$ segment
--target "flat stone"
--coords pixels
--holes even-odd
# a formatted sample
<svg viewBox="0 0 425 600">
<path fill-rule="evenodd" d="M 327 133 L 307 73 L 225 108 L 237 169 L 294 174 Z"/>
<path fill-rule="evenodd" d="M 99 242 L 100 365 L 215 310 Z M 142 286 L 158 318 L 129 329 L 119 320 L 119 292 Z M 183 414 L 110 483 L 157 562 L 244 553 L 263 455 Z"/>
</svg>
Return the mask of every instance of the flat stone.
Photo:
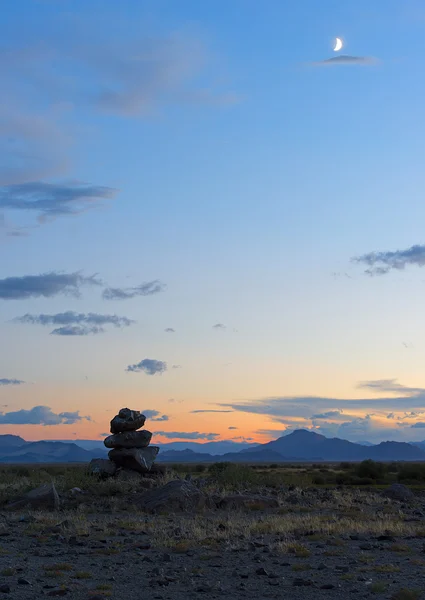
<svg viewBox="0 0 425 600">
<path fill-rule="evenodd" d="M 60 506 L 60 500 L 54 484 L 53 482 L 44 484 L 28 492 L 24 495 L 14 500 L 7 505 L 5 509 L 12 510 L 18 510 L 27 507 L 35 509 L 43 509 L 58 510 Z"/>
<path fill-rule="evenodd" d="M 206 504 L 206 499 L 204 494 L 195 486 L 190 482 L 179 480 L 174 480 L 156 489 L 150 490 L 143 494 L 141 501 L 141 508 L 151 512 L 156 512 L 165 510 L 173 512 L 178 511 L 194 511 L 204 508 Z"/>
<path fill-rule="evenodd" d="M 134 431 L 140 429 L 145 424 L 146 418 L 140 411 L 131 410 L 127 408 L 122 408 L 119 412 L 112 420 L 110 424 L 110 431 L 112 434 L 116 434 L 129 431 Z"/>
<path fill-rule="evenodd" d="M 152 437 L 152 433 L 146 430 L 142 430 L 140 431 L 129 431 L 109 436 L 104 440 L 104 445 L 108 448 L 144 448 L 148 446 Z"/>
<path fill-rule="evenodd" d="M 115 462 L 118 466 L 139 472 L 140 473 L 144 473 L 149 472 L 159 451 L 159 447 L 155 446 L 150 446 L 146 448 L 116 449 L 111 449 L 108 455 L 111 461 Z"/>
</svg>

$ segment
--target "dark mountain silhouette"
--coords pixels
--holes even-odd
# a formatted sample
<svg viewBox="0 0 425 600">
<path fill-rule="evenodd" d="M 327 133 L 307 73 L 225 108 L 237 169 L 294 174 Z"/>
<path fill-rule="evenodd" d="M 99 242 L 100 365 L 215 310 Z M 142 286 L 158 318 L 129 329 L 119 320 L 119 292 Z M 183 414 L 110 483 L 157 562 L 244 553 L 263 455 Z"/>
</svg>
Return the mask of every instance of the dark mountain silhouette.
<svg viewBox="0 0 425 600">
<path fill-rule="evenodd" d="M 406 443 L 400 442 L 383 442 L 377 445 L 365 446 L 337 438 L 329 438 L 308 430 L 296 430 L 290 434 L 262 445 L 261 448 L 275 451 L 284 456 L 292 456 L 301 459 L 332 461 L 357 461 L 366 459 L 383 460 L 425 460 L 425 451 Z M 243 452 L 248 456 L 251 452 L 251 448 Z"/>
<path fill-rule="evenodd" d="M 425 461 L 425 443 L 422 447 L 418 444 L 388 441 L 368 446 L 337 438 L 328 438 L 309 430 L 298 430 L 265 444 L 261 444 L 235 452 L 228 452 L 224 454 L 214 454 L 201 451 L 203 444 L 199 444 L 195 451 L 189 448 L 178 450 L 167 449 L 167 444 L 160 445 L 159 462 L 217 462 L 222 461 L 239 462 L 278 462 L 327 461 L 331 462 L 348 461 L 361 461 L 367 459 L 382 461 Z M 102 447 L 89 450 L 82 448 L 73 442 L 40 441 L 36 442 L 27 442 L 18 436 L 0 435 L 0 463 L 63 462 L 87 462 L 96 457 L 105 457 L 107 450 Z"/>
<path fill-rule="evenodd" d="M 11 446 L 4 443 L 4 438 L 9 436 L 0 436 L 0 463 L 46 463 L 59 462 L 63 463 L 70 462 L 87 462 L 94 458 L 99 456 L 99 451 L 87 451 L 81 448 L 74 443 L 52 442 L 48 441 L 28 442 L 19 438 L 23 443 L 19 445 L 13 442 Z"/>
<path fill-rule="evenodd" d="M 4 448 L 10 449 L 11 448 L 16 448 L 20 446 L 22 446 L 27 443 L 24 439 L 19 436 L 8 434 L 4 434 L 6 435 L 0 435 L 0 451 Z"/>
</svg>

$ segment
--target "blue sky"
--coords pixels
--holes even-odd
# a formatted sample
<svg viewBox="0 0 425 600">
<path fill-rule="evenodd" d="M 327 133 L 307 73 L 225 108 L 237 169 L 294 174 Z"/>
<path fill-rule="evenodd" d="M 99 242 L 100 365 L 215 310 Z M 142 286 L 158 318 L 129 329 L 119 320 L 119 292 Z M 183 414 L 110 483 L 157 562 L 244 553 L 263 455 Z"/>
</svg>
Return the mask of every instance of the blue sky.
<svg viewBox="0 0 425 600">
<path fill-rule="evenodd" d="M 422 439 L 419 423 L 425 407 L 423 368 L 424 220 L 422 150 L 424 136 L 422 63 L 425 52 L 425 12 L 420 2 L 312 1 L 121 1 L 18 0 L 3 9 L 0 72 L 4 93 L 0 102 L 0 295 L 0 382 L 0 433 L 18 432 L 29 439 L 98 436 L 120 405 L 161 412 L 170 418 L 160 430 L 226 438 L 239 438 L 270 439 L 269 431 L 301 426 L 352 439 Z M 344 40 L 339 62 L 326 63 L 337 35 Z M 107 288 L 119 289 L 109 301 L 101 296 Z M 144 367 L 158 363 L 158 373 Z M 324 420 L 312 416 L 334 412 Z M 191 412 L 225 409 L 233 412 Z M 361 388 L 361 382 L 381 382 Z"/>
</svg>

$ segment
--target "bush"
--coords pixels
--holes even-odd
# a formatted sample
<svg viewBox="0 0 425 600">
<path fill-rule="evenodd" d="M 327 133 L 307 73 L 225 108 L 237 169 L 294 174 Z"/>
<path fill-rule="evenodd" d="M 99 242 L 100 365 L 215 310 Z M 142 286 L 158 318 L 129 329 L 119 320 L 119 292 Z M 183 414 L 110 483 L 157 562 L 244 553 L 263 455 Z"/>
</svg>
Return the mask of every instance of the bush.
<svg viewBox="0 0 425 600">
<path fill-rule="evenodd" d="M 382 478 L 385 474 L 385 468 L 384 464 L 376 462 L 370 459 L 363 461 L 356 467 L 354 471 L 357 476 L 361 478 L 369 478 L 375 480 Z"/>
<path fill-rule="evenodd" d="M 223 462 L 221 463 L 215 463 L 210 467 L 209 471 L 212 477 L 220 484 L 226 486 L 238 486 L 255 482 L 257 480 L 258 476 L 251 467 L 228 462 Z"/>
<path fill-rule="evenodd" d="M 412 463 L 408 464 L 403 464 L 399 467 L 398 476 L 398 481 L 409 481 L 416 482 L 425 480 L 425 465 L 417 463 Z"/>
</svg>

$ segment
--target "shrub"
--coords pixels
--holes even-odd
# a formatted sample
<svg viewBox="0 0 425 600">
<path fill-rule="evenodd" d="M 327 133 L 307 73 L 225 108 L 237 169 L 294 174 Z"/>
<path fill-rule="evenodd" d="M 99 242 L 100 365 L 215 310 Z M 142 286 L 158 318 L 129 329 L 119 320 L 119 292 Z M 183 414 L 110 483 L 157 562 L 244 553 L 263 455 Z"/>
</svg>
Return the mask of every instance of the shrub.
<svg viewBox="0 0 425 600">
<path fill-rule="evenodd" d="M 384 476 L 385 472 L 385 468 L 384 464 L 376 462 L 370 459 L 368 459 L 361 462 L 355 469 L 355 473 L 358 477 L 363 478 L 369 478 L 373 480 L 377 480 Z"/>
</svg>

